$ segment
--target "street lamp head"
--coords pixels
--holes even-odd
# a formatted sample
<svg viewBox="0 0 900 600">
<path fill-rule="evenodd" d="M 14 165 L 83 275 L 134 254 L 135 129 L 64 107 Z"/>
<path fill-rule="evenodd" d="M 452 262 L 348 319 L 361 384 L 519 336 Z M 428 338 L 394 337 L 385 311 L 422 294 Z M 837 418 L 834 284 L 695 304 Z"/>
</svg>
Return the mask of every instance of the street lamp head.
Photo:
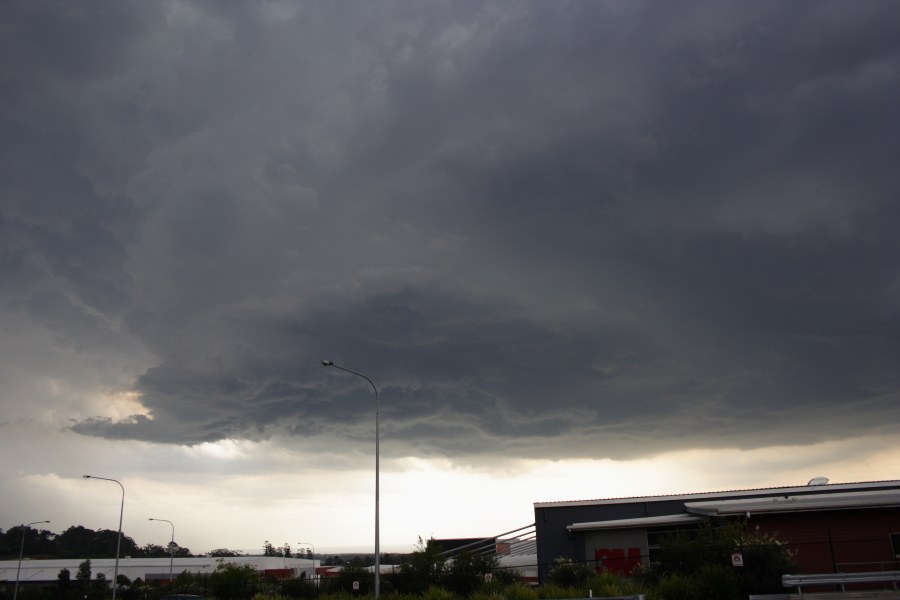
<svg viewBox="0 0 900 600">
<path fill-rule="evenodd" d="M 331 361 L 327 360 L 322 360 L 321 365 L 327 367 L 333 367 L 337 369 L 351 374 L 366 380 L 371 386 L 374 392 L 375 400 L 375 548 L 374 581 L 374 595 L 376 600 L 380 598 L 380 573 L 381 569 L 380 556 L 380 509 L 379 505 L 380 491 L 380 486 L 379 482 L 380 478 L 379 437 L 379 418 L 378 391 L 376 385 L 370 378 L 363 374 L 335 364 Z"/>
<path fill-rule="evenodd" d="M 91 475 L 83 475 L 83 478 L 91 478 Z"/>
</svg>

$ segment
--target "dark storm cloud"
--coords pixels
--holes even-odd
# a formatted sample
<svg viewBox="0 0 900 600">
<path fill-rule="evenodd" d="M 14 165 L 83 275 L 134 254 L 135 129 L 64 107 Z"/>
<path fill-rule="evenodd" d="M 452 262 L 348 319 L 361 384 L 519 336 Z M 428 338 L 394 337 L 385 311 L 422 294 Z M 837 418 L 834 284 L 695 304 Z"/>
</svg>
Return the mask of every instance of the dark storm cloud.
<svg viewBox="0 0 900 600">
<path fill-rule="evenodd" d="M 119 4 L 100 15 L 54 3 L 5 5 L 3 115 L 2 271 L 18 284 L 3 291 L 4 308 L 102 358 L 132 342 L 155 356 L 134 376 L 147 416 L 79 418 L 71 429 L 89 436 L 182 443 L 288 435 L 314 440 L 321 452 L 371 439 L 371 391 L 357 378 L 318 366 L 325 357 L 367 374 L 379 385 L 387 451 L 397 455 L 628 456 L 686 447 L 752 447 L 876 432 L 897 423 L 900 355 L 897 176 L 900 44 L 891 30 L 900 10 L 893 4 L 554 3 L 321 5 L 170 2 L 163 4 Z"/>
</svg>

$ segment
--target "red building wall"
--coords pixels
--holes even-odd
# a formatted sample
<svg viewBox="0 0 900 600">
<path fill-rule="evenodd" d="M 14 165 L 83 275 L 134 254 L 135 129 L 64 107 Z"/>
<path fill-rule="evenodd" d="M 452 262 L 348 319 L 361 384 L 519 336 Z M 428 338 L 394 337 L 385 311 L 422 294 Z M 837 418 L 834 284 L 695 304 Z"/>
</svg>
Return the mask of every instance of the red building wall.
<svg viewBox="0 0 900 600">
<path fill-rule="evenodd" d="M 900 533 L 900 508 L 889 508 L 751 515 L 747 525 L 765 533 L 774 533 L 794 550 L 802 573 L 819 573 L 900 570 L 900 562 L 891 541 L 891 534 Z"/>
</svg>

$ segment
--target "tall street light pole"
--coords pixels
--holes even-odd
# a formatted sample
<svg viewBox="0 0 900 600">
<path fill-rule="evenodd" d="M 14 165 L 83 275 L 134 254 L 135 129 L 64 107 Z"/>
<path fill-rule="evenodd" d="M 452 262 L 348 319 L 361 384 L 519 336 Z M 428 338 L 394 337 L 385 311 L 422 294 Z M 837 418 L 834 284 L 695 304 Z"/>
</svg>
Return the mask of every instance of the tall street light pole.
<svg viewBox="0 0 900 600">
<path fill-rule="evenodd" d="M 361 373 L 349 369 L 336 364 L 329 360 L 321 361 L 322 366 L 335 368 L 357 376 L 367 381 L 371 386 L 375 394 L 375 552 L 374 593 L 376 600 L 380 595 L 380 536 L 379 515 L 380 477 L 379 436 L 379 411 L 378 392 L 377 388 L 371 379 Z"/>
<path fill-rule="evenodd" d="M 15 585 L 14 590 L 14 600 L 16 600 L 17 596 L 18 587 L 20 574 L 21 563 L 23 558 L 24 544 L 25 540 L 25 535 L 28 527 L 35 524 L 44 523 L 50 523 L 49 519 L 42 521 L 32 522 L 23 526 L 22 531 L 22 537 L 21 541 Z"/>
<path fill-rule="evenodd" d="M 153 518 L 149 518 L 149 521 L 160 521 L 169 523 L 171 527 L 171 540 L 169 545 L 170 553 L 170 564 L 169 581 L 169 585 L 172 586 L 173 582 L 173 569 L 174 547 L 175 547 L 174 540 L 174 530 L 175 532 L 174 524 L 170 520 L 164 519 Z"/>
<path fill-rule="evenodd" d="M 118 585 L 117 581 L 119 562 L 120 549 L 122 533 L 122 523 L 124 508 L 124 501 L 125 493 L 124 486 L 118 480 L 114 479 L 88 475 L 83 475 L 83 478 L 101 480 L 113 482 L 119 485 L 122 493 L 121 495 L 120 514 L 117 541 L 114 574 L 112 589 L 112 600 L 116 600 L 117 585 Z"/>
</svg>

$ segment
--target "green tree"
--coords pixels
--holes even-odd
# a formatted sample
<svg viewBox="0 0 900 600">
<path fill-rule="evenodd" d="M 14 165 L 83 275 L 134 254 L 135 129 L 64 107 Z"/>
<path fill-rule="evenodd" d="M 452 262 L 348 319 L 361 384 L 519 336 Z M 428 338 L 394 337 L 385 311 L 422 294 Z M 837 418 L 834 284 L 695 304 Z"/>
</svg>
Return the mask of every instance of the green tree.
<svg viewBox="0 0 900 600">
<path fill-rule="evenodd" d="M 168 557 L 169 553 L 168 549 L 158 544 L 149 543 L 141 548 L 140 555 L 147 558 L 159 558 Z"/>
<path fill-rule="evenodd" d="M 4 533 L 0 529 L 0 559 L 17 560 L 20 549 L 24 547 L 25 556 L 55 556 L 55 534 L 47 530 L 40 530 L 24 525 L 11 528 Z"/>
<path fill-rule="evenodd" d="M 588 580 L 595 576 L 595 571 L 590 567 L 582 563 L 577 563 L 568 558 L 560 557 L 553 561 L 548 574 L 549 581 L 553 585 L 563 588 L 583 587 Z"/>
<path fill-rule="evenodd" d="M 446 562 L 442 556 L 440 548 L 430 540 L 426 544 L 420 536 L 416 548 L 409 556 L 407 561 L 401 564 L 397 587 L 399 591 L 410 593 L 423 593 L 432 586 L 438 584 L 444 573 Z"/>
<path fill-rule="evenodd" d="M 753 531 L 742 534 L 739 540 L 739 546 L 744 558 L 744 565 L 740 574 L 748 592 L 754 594 L 765 594 L 784 593 L 784 588 L 780 580 L 783 574 L 797 572 L 799 568 L 794 552 L 775 534 L 768 534 Z"/>
<path fill-rule="evenodd" d="M 260 575 L 252 565 L 239 565 L 232 563 L 220 563 L 209 577 L 210 594 L 219 600 L 243 599 L 253 595 L 260 582 Z"/>
<path fill-rule="evenodd" d="M 95 532 L 82 526 L 71 526 L 60 534 L 57 538 L 58 544 L 63 557 L 70 558 L 87 555 L 95 557 L 94 548 Z"/>
<path fill-rule="evenodd" d="M 56 586 L 59 598 L 67 598 L 69 595 L 72 588 L 71 581 L 71 575 L 69 570 L 64 568 L 58 573 Z"/>
<path fill-rule="evenodd" d="M 237 551 L 225 548 L 220 548 L 211 551 L 207 553 L 207 556 L 212 557 L 237 557 L 244 555 L 239 551 Z"/>
<path fill-rule="evenodd" d="M 93 587 L 97 590 L 105 590 L 109 588 L 107 583 L 105 574 L 101 572 L 98 572 L 95 577 L 95 579 L 93 583 Z"/>
<path fill-rule="evenodd" d="M 751 594 L 782 593 L 781 575 L 796 570 L 794 558 L 788 547 L 774 535 L 747 531 L 744 522 L 736 521 L 722 525 L 703 524 L 695 530 L 681 531 L 660 539 L 660 551 L 658 563 L 641 571 L 649 584 L 657 584 L 657 590 L 662 598 L 677 597 L 683 587 L 690 588 L 696 600 L 729 600 L 733 598 L 744 598 Z M 733 567 L 730 556 L 739 551 L 743 556 L 743 567 Z"/>
<path fill-rule="evenodd" d="M 333 593 L 350 593 L 354 592 L 353 585 L 356 581 L 359 586 L 359 593 L 365 595 L 374 593 L 374 574 L 369 572 L 367 569 L 361 566 L 349 564 L 350 565 L 344 565 L 339 575 L 328 582 L 329 591 Z"/>
<path fill-rule="evenodd" d="M 731 524 L 720 526 L 715 526 L 709 523 L 704 523 L 695 529 L 679 531 L 663 537 L 660 541 L 659 563 L 663 573 L 676 573 L 684 575 L 693 575 L 705 564 L 731 564 L 730 554 L 734 551 L 742 531 L 742 527 Z"/>
<path fill-rule="evenodd" d="M 88 559 L 79 564 L 78 571 L 76 574 L 76 580 L 80 583 L 80 587 L 87 588 L 89 583 L 91 579 L 91 563 L 90 559 Z"/>
<path fill-rule="evenodd" d="M 443 580 L 444 587 L 462 597 L 468 597 L 485 583 L 486 576 L 494 571 L 497 565 L 497 560 L 493 555 L 475 554 L 464 552 L 455 556 L 447 562 L 447 572 Z"/>
</svg>

